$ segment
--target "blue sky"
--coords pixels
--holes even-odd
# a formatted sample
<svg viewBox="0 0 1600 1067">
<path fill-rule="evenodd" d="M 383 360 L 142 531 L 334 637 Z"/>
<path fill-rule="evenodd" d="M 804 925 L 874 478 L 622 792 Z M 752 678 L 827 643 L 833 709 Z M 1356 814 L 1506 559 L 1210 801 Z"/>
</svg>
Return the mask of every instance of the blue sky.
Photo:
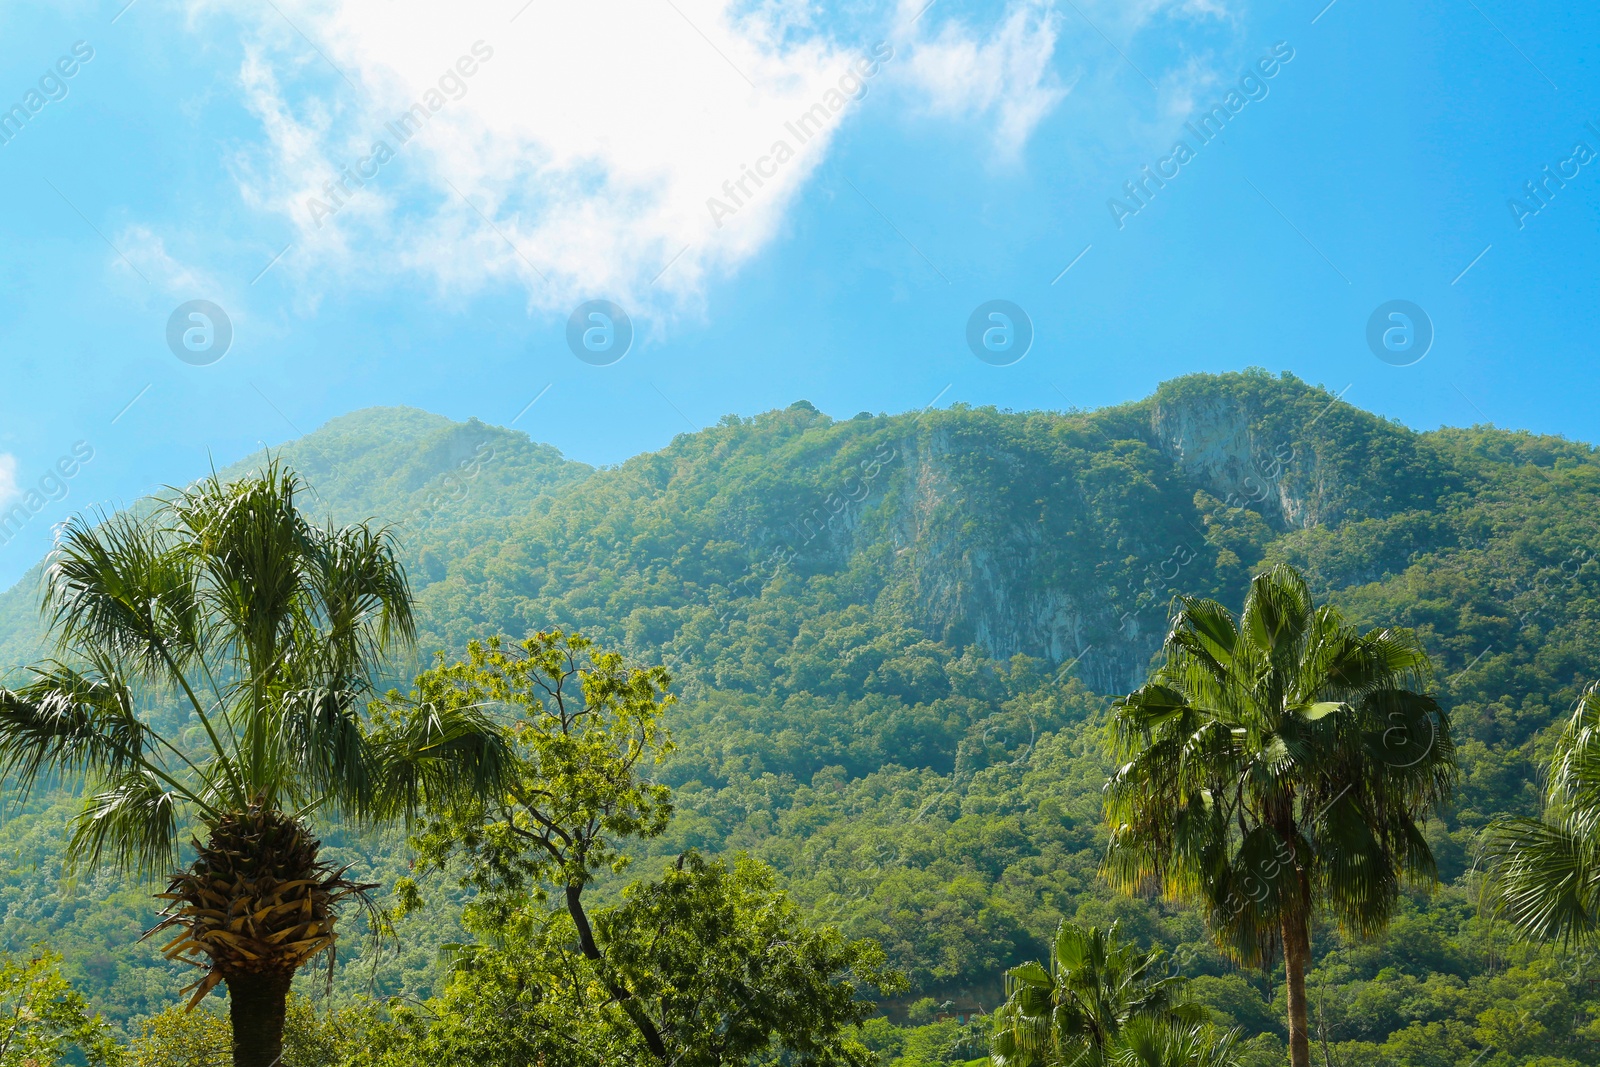
<svg viewBox="0 0 1600 1067">
<path fill-rule="evenodd" d="M 469 5 L 363 0 L 12 2 L 0 10 L 0 109 L 20 105 L 0 149 L 0 502 L 52 497 L 0 551 L 0 585 L 14 579 L 48 548 L 51 524 L 90 504 L 123 502 L 370 404 L 406 404 L 517 427 L 585 462 L 614 463 L 731 412 L 749 414 L 805 398 L 838 417 L 959 402 L 1017 408 L 1093 407 L 1140 397 L 1173 375 L 1254 365 L 1289 371 L 1417 428 L 1487 422 L 1600 442 L 1593 357 L 1596 317 L 1600 15 L 1552 3 L 1190 0 L 740 4 L 716 0 L 487 0 Z M 568 317 L 589 300 L 610 300 L 629 314 L 635 339 L 620 362 L 582 361 L 567 347 Z M 1021 361 L 979 360 L 965 341 L 972 310 L 995 298 L 1013 302 L 1032 320 L 1033 344 Z M 1435 335 L 1424 359 L 1381 361 L 1367 345 L 1368 318 L 1392 299 L 1421 307 Z M 167 341 L 169 318 L 191 300 L 221 307 L 233 331 L 225 356 L 180 360 Z M 1173 176 L 1135 201 L 1123 190 L 1149 167 Z M 1205 143 L 1186 126 L 1220 107 L 1224 133 Z"/>
</svg>

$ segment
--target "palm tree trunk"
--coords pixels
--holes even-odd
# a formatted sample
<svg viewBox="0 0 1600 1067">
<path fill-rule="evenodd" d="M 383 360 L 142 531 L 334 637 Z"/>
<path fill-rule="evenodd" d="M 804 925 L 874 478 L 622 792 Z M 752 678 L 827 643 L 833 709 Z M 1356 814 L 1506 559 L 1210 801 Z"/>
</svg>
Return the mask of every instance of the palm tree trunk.
<svg viewBox="0 0 1600 1067">
<path fill-rule="evenodd" d="M 1290 1059 L 1292 1067 L 1310 1067 L 1308 1015 L 1306 998 L 1305 977 L 1310 958 L 1309 934 L 1306 917 L 1290 914 L 1283 919 L 1282 924 L 1287 992 Z"/>
<path fill-rule="evenodd" d="M 282 1040 L 286 1011 L 286 1002 L 293 974 L 259 973 L 241 973 L 230 976 L 226 981 L 229 992 L 234 1054 L 234 1067 L 278 1067 L 282 1057 Z"/>
</svg>

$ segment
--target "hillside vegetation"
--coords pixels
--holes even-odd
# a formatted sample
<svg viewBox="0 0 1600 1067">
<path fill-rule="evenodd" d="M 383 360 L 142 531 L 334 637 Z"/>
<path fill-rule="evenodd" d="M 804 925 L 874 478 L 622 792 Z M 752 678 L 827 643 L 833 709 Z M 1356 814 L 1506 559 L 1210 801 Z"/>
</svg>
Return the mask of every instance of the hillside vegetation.
<svg viewBox="0 0 1600 1067">
<path fill-rule="evenodd" d="M 1106 705 L 1143 681 L 1178 591 L 1237 605 L 1261 564 L 1291 562 L 1354 624 L 1414 627 L 1438 669 L 1435 690 L 1452 718 L 1463 775 L 1453 808 L 1427 828 L 1446 888 L 1408 901 L 1391 931 L 1372 944 L 1314 931 L 1314 1022 L 1341 1063 L 1600 1063 L 1588 962 L 1512 944 L 1480 918 L 1472 869 L 1474 842 L 1493 815 L 1538 812 L 1538 770 L 1582 687 L 1600 676 L 1600 457 L 1590 445 L 1489 428 L 1412 432 L 1290 377 L 1251 372 L 1177 379 L 1141 402 L 1097 411 L 1015 413 L 971 408 L 833 419 L 806 403 L 714 426 L 612 468 L 590 469 L 514 431 L 397 408 L 349 414 L 275 453 L 307 479 L 328 519 L 392 522 L 418 599 L 419 657 L 392 667 L 402 689 L 437 649 L 458 653 L 472 637 L 568 628 L 671 671 L 679 701 L 666 721 L 677 747 L 661 772 L 678 809 L 668 833 L 644 845 L 642 867 L 658 870 L 687 847 L 764 859 L 811 915 L 880 942 L 911 988 L 870 1031 L 886 1062 L 937 1063 L 972 1057 L 955 1020 L 934 1022 L 935 1006 L 994 1008 L 1003 968 L 1037 957 L 1062 918 L 1120 924 L 1125 936 L 1164 946 L 1222 1020 L 1243 1027 L 1262 1063 L 1281 1062 L 1282 985 L 1227 965 L 1193 912 L 1114 895 L 1098 875 L 1105 847 L 1101 789 L 1111 768 Z M 23 803 L 11 788 L 0 838 L 0 949 L 46 942 L 65 955 L 68 975 L 120 1026 L 169 1006 L 180 981 L 136 935 L 155 921 L 147 890 L 109 877 L 64 884 L 58 856 L 74 799 L 41 787 Z M 382 953 L 346 942 L 337 989 L 424 995 L 438 986 L 437 946 L 462 939 L 456 899 L 443 883 Z M 0 598 L 0 673 L 41 656 L 37 569 Z M 407 872 L 408 849 L 400 833 L 373 840 L 327 825 L 326 853 L 389 885 Z"/>
</svg>

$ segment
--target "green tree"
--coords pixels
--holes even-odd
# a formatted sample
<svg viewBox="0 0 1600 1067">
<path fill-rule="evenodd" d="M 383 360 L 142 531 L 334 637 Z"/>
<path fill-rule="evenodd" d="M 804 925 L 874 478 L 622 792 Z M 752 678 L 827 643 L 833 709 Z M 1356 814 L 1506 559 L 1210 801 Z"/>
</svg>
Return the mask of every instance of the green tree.
<svg viewBox="0 0 1600 1067">
<path fill-rule="evenodd" d="M 1485 851 L 1491 876 L 1487 884 L 1496 912 L 1530 939 L 1567 942 L 1593 942 L 1600 931 L 1600 684 L 1586 689 L 1561 735 L 1550 763 L 1544 810 L 1538 818 L 1502 818 L 1491 824 L 1485 836 Z"/>
<path fill-rule="evenodd" d="M 1403 881 L 1433 884 L 1434 860 L 1419 823 L 1448 800 L 1456 774 L 1447 716 L 1423 690 L 1432 675 L 1429 660 L 1411 632 L 1389 628 L 1358 633 L 1331 606 L 1316 607 L 1300 574 L 1281 564 L 1255 576 L 1238 619 L 1216 602 L 1183 597 L 1164 644 L 1164 662 L 1145 686 L 1114 703 L 1113 722 L 1125 761 L 1107 783 L 1106 804 L 1112 832 L 1105 869 L 1127 891 L 1155 890 L 1202 905 L 1219 946 L 1247 965 L 1266 966 L 1280 949 L 1285 963 L 1291 1063 L 1309 1066 L 1305 973 L 1311 959 L 1310 928 L 1318 909 L 1325 908 L 1346 929 L 1364 936 L 1381 931 L 1392 913 Z"/>
<path fill-rule="evenodd" d="M 0 690 L 0 771 L 30 782 L 56 775 L 86 779 L 90 787 L 68 848 L 72 862 L 91 865 L 107 861 L 151 875 L 178 867 L 181 828 L 204 832 L 193 862 L 170 878 L 167 917 L 155 930 L 176 929 L 162 954 L 201 967 L 190 1006 L 222 982 L 228 991 L 236 1065 L 266 1067 L 280 1060 L 286 997 L 295 972 L 322 953 L 332 965 L 337 907 L 367 889 L 321 859 L 306 817 L 324 807 L 366 820 L 384 820 L 459 789 L 482 789 L 497 779 L 506 746 L 489 718 L 471 709 L 400 705 L 373 725 L 363 713 L 384 657 L 412 639 L 413 620 L 409 587 L 386 530 L 315 525 L 297 508 L 298 478 L 271 463 L 259 475 L 225 483 L 215 475 L 169 497 L 149 514 L 73 520 L 61 533 L 49 566 L 44 604 L 60 657 L 33 668 L 33 680 L 15 691 Z M 149 723 L 165 697 L 176 697 L 188 713 L 190 728 L 164 732 Z"/>
<path fill-rule="evenodd" d="M 339 1067 L 373 1044 L 372 1038 L 390 1030 L 378 1004 L 366 999 L 319 1011 L 311 1000 L 291 993 L 288 999 L 283 1041 L 282 1067 Z M 139 1033 L 130 1043 L 124 1067 L 231 1067 L 234 1063 L 232 1032 L 228 1017 L 204 1007 L 191 1011 L 175 1006 L 140 1021 Z"/>
<path fill-rule="evenodd" d="M 710 862 L 690 852 L 657 879 L 631 885 L 621 903 L 592 912 L 600 959 L 585 956 L 569 912 L 528 901 L 502 918 L 495 930 L 479 930 L 484 943 L 454 948 L 450 955 L 452 975 L 443 993 L 415 1015 L 402 1015 L 372 1062 L 386 1067 L 428 1062 L 468 1062 L 484 1067 L 523 1067 L 532 1063 L 566 1067 L 672 1064 L 682 1067 L 738 1067 L 754 1062 L 778 1062 L 815 1067 L 877 1067 L 877 1058 L 863 1043 L 857 1027 L 874 1011 L 870 993 L 903 989 L 903 979 L 885 969 L 882 949 L 871 941 L 845 939 L 833 926 L 812 927 L 775 883 L 772 870 L 754 861 Z M 662 1051 L 648 1042 L 637 1018 L 649 1019 Z M 631 1010 L 624 1011 L 614 990 L 626 988 Z"/>
<path fill-rule="evenodd" d="M 178 1006 L 174 1006 L 140 1021 L 138 1035 L 130 1042 L 128 1067 L 232 1067 L 232 1028 L 225 1016 L 204 1006 L 188 1012 Z"/>
<path fill-rule="evenodd" d="M 585 958 L 597 962 L 603 958 L 583 892 L 602 869 L 622 870 L 628 860 L 618 847 L 623 839 L 658 837 L 672 814 L 668 789 L 645 774 L 671 745 L 659 716 L 672 701 L 665 667 L 629 668 L 618 653 L 599 650 L 583 636 L 545 631 L 509 646 L 499 638 L 470 643 L 466 660 L 425 671 L 417 682 L 422 701 L 459 714 L 490 706 L 514 718 L 507 785 L 498 793 L 471 794 L 428 823 L 416 839 L 422 868 L 445 867 L 455 855 L 463 859 L 463 883 L 481 894 L 475 907 L 478 927 L 493 930 L 529 897 L 541 898 L 551 885 L 559 892 Z M 657 1023 L 648 1017 L 627 986 L 612 982 L 609 993 L 656 1056 L 666 1056 Z"/>
<path fill-rule="evenodd" d="M 0 1067 L 50 1067 L 67 1062 L 68 1055 L 76 1054 L 93 1067 L 114 1067 L 121 1063 L 121 1052 L 100 1016 L 91 1014 L 86 1000 L 60 973 L 61 957 L 48 951 L 24 960 L 7 956 L 0 959 Z"/>
<path fill-rule="evenodd" d="M 581 636 L 551 632 L 512 645 L 498 639 L 469 645 L 467 660 L 425 672 L 417 681 L 421 698 L 443 707 L 492 707 L 514 716 L 512 774 L 499 794 L 471 796 L 429 821 L 415 839 L 423 869 L 452 867 L 477 896 L 464 921 L 483 943 L 453 950 L 456 977 L 420 1047 L 486 1064 L 657 1062 L 693 1067 L 744 1064 L 753 1056 L 781 1049 L 794 1062 L 823 1067 L 872 1064 L 872 1054 L 848 1033 L 871 1011 L 862 991 L 899 988 L 903 980 L 885 970 L 882 949 L 870 942 L 845 940 L 833 927 L 809 928 L 767 868 L 750 860 L 729 866 L 686 852 L 659 879 L 627 887 L 621 904 L 594 912 L 584 894 L 601 871 L 622 871 L 629 859 L 623 843 L 661 835 L 672 812 L 669 790 L 648 776 L 670 744 L 660 714 L 671 702 L 665 669 L 632 667 Z M 401 885 L 401 898 L 415 904 L 414 886 Z M 542 906 L 552 890 L 560 901 L 553 910 Z"/>
<path fill-rule="evenodd" d="M 1115 926 L 1109 931 L 1063 921 L 1053 941 L 1049 968 L 1034 961 L 1009 970 L 1006 976 L 1006 1001 L 994 1014 L 990 1058 L 995 1067 L 1098 1067 L 1103 1064 L 1149 1064 L 1153 1067 L 1222 1067 L 1232 1063 L 1231 1052 L 1237 1038 L 1236 1032 L 1218 1033 L 1208 1023 L 1208 1010 L 1186 998 L 1182 978 L 1159 973 L 1160 950 L 1142 950 L 1119 939 Z"/>
<path fill-rule="evenodd" d="M 599 915 L 597 922 L 610 964 L 659 1021 L 671 1062 L 687 1067 L 746 1064 L 755 1056 L 785 1052 L 790 1062 L 818 1067 L 875 1067 L 877 1061 L 851 1032 L 873 1011 L 868 992 L 902 990 L 904 979 L 886 969 L 883 950 L 872 941 L 846 939 L 833 926 L 810 927 L 786 894 L 776 889 L 772 870 L 753 860 L 707 862 L 693 852 L 683 855 L 659 880 L 630 887 L 622 905 Z"/>
</svg>

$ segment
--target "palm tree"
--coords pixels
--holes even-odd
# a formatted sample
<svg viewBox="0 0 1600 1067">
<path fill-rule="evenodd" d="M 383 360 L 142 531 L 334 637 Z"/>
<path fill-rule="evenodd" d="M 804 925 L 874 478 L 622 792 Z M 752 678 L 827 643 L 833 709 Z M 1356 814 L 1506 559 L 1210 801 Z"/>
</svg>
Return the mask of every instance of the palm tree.
<svg viewBox="0 0 1600 1067">
<path fill-rule="evenodd" d="M 1160 950 L 1143 950 L 1120 941 L 1114 925 L 1109 932 L 1064 921 L 1057 929 L 1048 970 L 1040 963 L 1026 963 L 1006 973 L 1007 1002 L 995 1012 L 989 1061 L 997 1067 L 1101 1067 L 1118 1064 L 1158 1067 L 1225 1067 L 1231 1063 L 1237 1032 L 1218 1033 L 1207 1021 L 1207 1009 L 1182 997 L 1182 979 L 1157 972 Z"/>
<path fill-rule="evenodd" d="M 1505 818 L 1492 823 L 1484 839 L 1490 877 L 1486 883 L 1496 912 L 1529 938 L 1567 943 L 1593 941 L 1600 933 L 1600 684 L 1584 692 L 1558 743 L 1550 764 L 1545 809 L 1540 818 Z"/>
<path fill-rule="evenodd" d="M 32 680 L 15 691 L 0 689 L 0 772 L 28 784 L 61 776 L 90 786 L 68 844 L 68 860 L 76 867 L 108 862 L 148 876 L 177 868 L 182 830 L 192 828 L 193 862 L 169 878 L 167 918 L 155 929 L 175 932 L 163 954 L 201 967 L 190 1007 L 223 982 L 229 991 L 236 1065 L 266 1067 L 279 1059 L 286 995 L 295 972 L 324 952 L 332 969 L 337 907 L 368 890 L 322 859 L 306 819 L 321 808 L 367 822 L 409 814 L 430 801 L 497 783 L 506 748 L 498 728 L 478 711 L 398 705 L 371 723 L 363 714 L 385 656 L 410 644 L 415 631 L 409 589 L 386 529 L 313 525 L 296 507 L 299 480 L 272 460 L 259 475 L 225 483 L 215 474 L 142 514 L 72 520 L 61 532 L 48 566 L 44 603 L 59 657 L 31 669 Z M 163 732 L 150 722 L 174 719 L 168 698 L 176 698 L 187 728 Z"/>
<path fill-rule="evenodd" d="M 1291 1063 L 1309 1067 L 1305 973 L 1311 959 L 1310 926 L 1323 907 L 1348 931 L 1366 937 L 1385 927 L 1404 881 L 1430 885 L 1436 877 L 1433 858 L 1418 823 L 1448 800 L 1457 773 L 1447 717 L 1424 689 L 1432 670 L 1414 634 L 1396 628 L 1357 632 L 1331 607 L 1316 607 L 1300 574 L 1282 564 L 1255 576 L 1238 619 L 1216 602 L 1182 597 L 1164 644 L 1164 663 L 1145 686 L 1115 703 L 1112 719 L 1125 762 L 1105 787 L 1112 833 L 1105 871 L 1128 892 L 1158 891 L 1203 905 L 1219 946 L 1245 965 L 1265 967 L 1282 951 L 1287 982 Z"/>
<path fill-rule="evenodd" d="M 1238 1061 L 1235 1056 L 1240 1032 L 1236 1029 L 1219 1033 L 1211 1023 L 1164 1023 L 1149 1019 L 1136 1019 L 1131 1022 L 1122 1035 L 1121 1044 L 1111 1061 L 1116 1067 L 1237 1067 Z"/>
</svg>

